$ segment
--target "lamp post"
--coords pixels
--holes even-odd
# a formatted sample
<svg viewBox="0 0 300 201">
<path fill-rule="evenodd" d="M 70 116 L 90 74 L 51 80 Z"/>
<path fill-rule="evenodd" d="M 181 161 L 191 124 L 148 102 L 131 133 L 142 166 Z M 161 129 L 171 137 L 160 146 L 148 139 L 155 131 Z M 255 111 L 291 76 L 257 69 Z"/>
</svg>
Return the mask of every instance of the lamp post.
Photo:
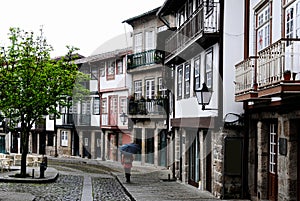
<svg viewBox="0 0 300 201">
<path fill-rule="evenodd" d="M 205 108 L 205 106 L 209 104 L 212 96 L 212 91 L 208 89 L 207 85 L 205 84 L 207 83 L 203 83 L 202 85 L 202 89 L 198 90 L 200 89 L 195 90 L 196 95 L 197 99 L 199 105 L 202 105 L 202 110 L 219 110 L 217 109 L 209 108 Z"/>
<path fill-rule="evenodd" d="M 123 124 L 124 126 L 125 124 L 125 123 L 127 120 L 128 117 L 124 112 L 120 115 L 121 121 Z"/>
</svg>

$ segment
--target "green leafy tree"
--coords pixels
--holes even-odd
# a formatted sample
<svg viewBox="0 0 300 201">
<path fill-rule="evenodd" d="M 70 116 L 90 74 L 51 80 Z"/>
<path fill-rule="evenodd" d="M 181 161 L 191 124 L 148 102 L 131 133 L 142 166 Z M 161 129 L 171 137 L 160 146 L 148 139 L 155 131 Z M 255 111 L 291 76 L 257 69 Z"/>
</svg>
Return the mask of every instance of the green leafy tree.
<svg viewBox="0 0 300 201">
<path fill-rule="evenodd" d="M 37 36 L 32 32 L 26 32 L 18 28 L 10 28 L 9 37 L 10 44 L 6 47 L 1 47 L 0 54 L 0 111 L 11 121 L 10 128 L 14 128 L 17 124 L 21 125 L 20 131 L 21 135 L 21 148 L 22 156 L 20 177 L 26 177 L 26 159 L 28 152 L 29 135 L 34 125 L 36 125 L 43 116 L 43 115 L 50 114 L 58 116 L 60 115 L 57 109 L 58 105 L 66 106 L 68 103 L 67 98 L 76 95 L 77 99 L 84 97 L 87 92 L 80 84 L 81 81 L 86 79 L 85 75 L 78 71 L 78 67 L 74 62 L 77 49 L 73 47 L 68 47 L 68 51 L 66 55 L 57 59 L 51 59 L 50 54 L 53 50 L 52 46 L 48 44 L 43 34 L 43 30 L 40 28 L 40 32 Z"/>
</svg>

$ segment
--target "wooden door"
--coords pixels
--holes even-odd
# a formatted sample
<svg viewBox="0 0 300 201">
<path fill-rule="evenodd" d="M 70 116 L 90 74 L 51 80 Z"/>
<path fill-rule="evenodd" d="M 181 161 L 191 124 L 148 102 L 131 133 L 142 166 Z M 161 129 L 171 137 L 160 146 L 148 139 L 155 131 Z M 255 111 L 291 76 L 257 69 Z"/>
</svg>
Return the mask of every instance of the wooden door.
<svg viewBox="0 0 300 201">
<path fill-rule="evenodd" d="M 277 201 L 278 188 L 277 169 L 277 157 L 278 153 L 277 148 L 277 126 L 276 124 L 272 124 L 270 125 L 269 142 L 269 162 L 268 181 L 268 192 L 269 200 L 273 201 Z"/>
<path fill-rule="evenodd" d="M 109 125 L 111 126 L 115 126 L 117 125 L 118 111 L 118 100 L 117 96 L 109 96 Z"/>
</svg>

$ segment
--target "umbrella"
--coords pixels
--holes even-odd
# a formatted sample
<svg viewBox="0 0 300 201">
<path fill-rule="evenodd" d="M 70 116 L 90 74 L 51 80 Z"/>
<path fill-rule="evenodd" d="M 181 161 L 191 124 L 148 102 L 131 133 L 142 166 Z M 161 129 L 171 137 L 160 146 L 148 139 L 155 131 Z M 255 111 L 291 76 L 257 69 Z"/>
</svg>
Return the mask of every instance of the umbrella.
<svg viewBox="0 0 300 201">
<path fill-rule="evenodd" d="M 119 147 L 119 149 L 121 152 L 132 153 L 130 154 L 135 154 L 140 151 L 140 146 L 137 144 L 131 143 L 129 144 L 125 144 Z"/>
</svg>

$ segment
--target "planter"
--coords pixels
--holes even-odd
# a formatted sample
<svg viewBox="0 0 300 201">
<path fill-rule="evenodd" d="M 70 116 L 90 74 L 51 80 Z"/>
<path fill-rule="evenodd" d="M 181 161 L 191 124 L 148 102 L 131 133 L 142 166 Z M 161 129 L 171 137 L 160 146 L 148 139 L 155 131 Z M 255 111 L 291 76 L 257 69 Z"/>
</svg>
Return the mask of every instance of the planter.
<svg viewBox="0 0 300 201">
<path fill-rule="evenodd" d="M 289 71 L 285 71 L 283 77 L 284 75 L 284 80 L 287 81 L 289 81 L 291 78 L 291 72 Z"/>
</svg>

